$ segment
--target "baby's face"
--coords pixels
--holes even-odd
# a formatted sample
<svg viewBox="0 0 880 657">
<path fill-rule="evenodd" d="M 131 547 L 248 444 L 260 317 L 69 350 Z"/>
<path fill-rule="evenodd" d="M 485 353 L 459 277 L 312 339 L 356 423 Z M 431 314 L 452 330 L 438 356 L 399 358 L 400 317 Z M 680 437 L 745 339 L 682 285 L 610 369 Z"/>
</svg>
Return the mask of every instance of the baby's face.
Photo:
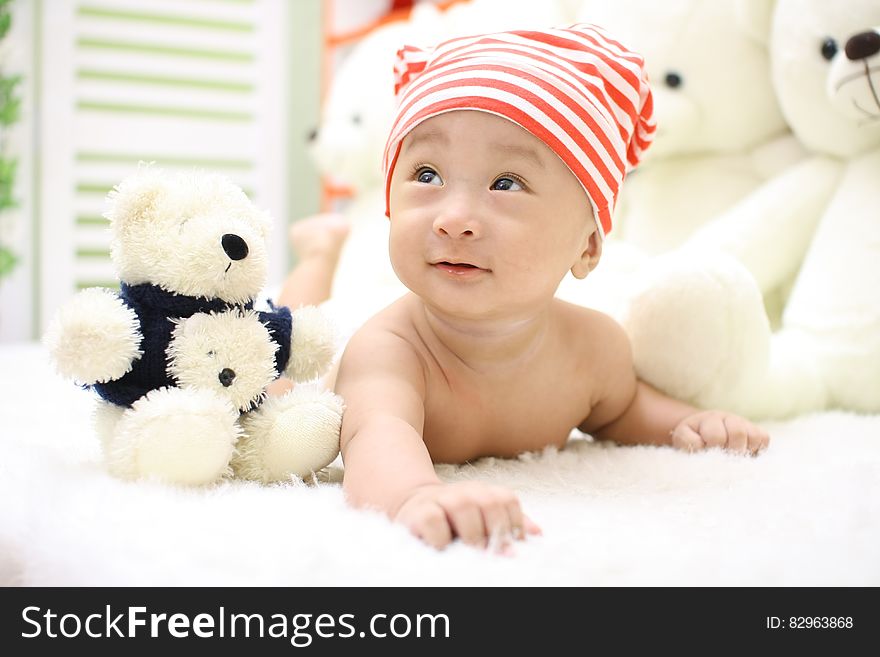
<svg viewBox="0 0 880 657">
<path fill-rule="evenodd" d="M 568 167 L 540 140 L 507 119 L 479 111 L 462 110 L 441 114 L 422 123 L 404 139 L 392 178 L 390 192 L 391 239 L 390 254 L 393 267 L 403 283 L 428 304 L 457 317 L 484 318 L 530 313 L 549 302 L 565 273 L 579 261 L 586 250 L 599 248 L 596 226 L 586 193 Z"/>
</svg>

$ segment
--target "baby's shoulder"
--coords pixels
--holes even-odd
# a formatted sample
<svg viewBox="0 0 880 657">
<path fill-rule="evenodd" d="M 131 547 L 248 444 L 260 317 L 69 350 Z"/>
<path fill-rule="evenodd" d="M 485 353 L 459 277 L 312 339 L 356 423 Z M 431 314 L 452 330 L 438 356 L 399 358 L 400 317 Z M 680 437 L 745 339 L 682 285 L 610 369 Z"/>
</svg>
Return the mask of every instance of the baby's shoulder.
<svg viewBox="0 0 880 657">
<path fill-rule="evenodd" d="M 598 355 L 612 355 L 617 354 L 630 355 L 630 345 L 629 340 L 622 326 L 609 315 L 596 310 L 557 300 L 559 315 L 562 319 L 562 324 L 567 344 L 582 348 Z"/>
<path fill-rule="evenodd" d="M 402 419 L 414 427 L 422 426 L 427 383 L 424 366 L 409 336 L 410 332 L 405 318 L 396 313 L 393 304 L 369 320 L 351 337 L 342 356 L 335 384 L 335 391 L 346 400 L 346 419 L 343 423 L 343 442 L 368 418 L 393 416 Z"/>
<path fill-rule="evenodd" d="M 417 347 L 418 337 L 407 309 L 399 303 L 395 303 L 381 311 L 364 323 L 350 338 L 343 355 L 343 362 L 354 360 L 372 367 L 392 365 L 396 367 L 403 365 L 420 365 L 419 351 Z"/>
<path fill-rule="evenodd" d="M 636 381 L 629 339 L 621 325 L 611 317 L 595 310 L 567 304 L 563 310 L 570 342 L 577 356 L 579 368 L 584 374 L 583 379 L 588 382 L 590 398 L 590 412 L 588 418 L 578 427 L 584 431 L 589 432 L 608 423 L 620 415 L 630 402 L 635 390 Z"/>
<path fill-rule="evenodd" d="M 610 316 L 595 310 L 567 303 L 559 308 L 562 319 L 563 335 L 560 344 L 565 346 L 565 354 L 578 369 L 589 374 L 588 378 L 594 391 L 604 396 L 605 388 L 618 386 L 622 382 L 628 382 L 633 375 L 633 363 L 631 347 L 628 337 L 620 324 Z"/>
</svg>

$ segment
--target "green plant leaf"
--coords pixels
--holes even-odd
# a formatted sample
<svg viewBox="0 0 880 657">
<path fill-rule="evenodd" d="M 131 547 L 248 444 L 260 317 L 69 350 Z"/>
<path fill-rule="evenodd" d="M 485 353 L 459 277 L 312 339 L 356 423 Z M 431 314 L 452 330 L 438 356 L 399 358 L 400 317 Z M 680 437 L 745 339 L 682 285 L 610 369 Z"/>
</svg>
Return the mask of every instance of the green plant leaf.
<svg viewBox="0 0 880 657">
<path fill-rule="evenodd" d="M 18 75 L 5 76 L 0 73 L 0 126 L 8 126 L 17 121 L 20 115 L 21 102 L 16 93 L 22 78 Z M 0 150 L 0 213 L 17 205 L 13 195 L 13 190 L 17 167 L 17 159 L 4 157 L 5 153 Z M 18 262 L 17 256 L 7 247 L 0 245 L 0 278 L 9 274 Z M 7 36 L 11 25 L 11 13 L 9 7 L 11 0 L 0 0 L 0 40 Z M 0 141 L 1 147 L 4 141 Z"/>
<path fill-rule="evenodd" d="M 18 258 L 8 249 L 6 247 L 0 246 L 0 278 L 1 278 L 9 274 L 14 268 L 18 261 Z"/>
<path fill-rule="evenodd" d="M 21 75 L 16 75 L 7 77 L 0 75 L 0 124 L 8 126 L 17 121 L 20 114 L 20 99 L 15 96 L 16 88 L 21 81 Z"/>
</svg>

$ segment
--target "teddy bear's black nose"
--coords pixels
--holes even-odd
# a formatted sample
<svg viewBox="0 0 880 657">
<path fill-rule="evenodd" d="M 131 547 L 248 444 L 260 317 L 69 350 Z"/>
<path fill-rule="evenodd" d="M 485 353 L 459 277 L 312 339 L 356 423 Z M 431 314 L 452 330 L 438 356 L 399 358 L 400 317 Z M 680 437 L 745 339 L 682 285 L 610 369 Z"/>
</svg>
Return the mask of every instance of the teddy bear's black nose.
<svg viewBox="0 0 880 657">
<path fill-rule="evenodd" d="M 849 60 L 854 61 L 868 58 L 880 52 L 880 33 L 873 31 L 867 31 L 855 35 L 849 38 L 845 46 L 845 54 Z"/>
<path fill-rule="evenodd" d="M 235 372 L 231 369 L 225 367 L 220 373 L 218 377 L 221 383 L 225 387 L 229 387 L 233 382 L 236 376 Z"/>
<path fill-rule="evenodd" d="M 230 259 L 236 261 L 244 259 L 248 254 L 248 247 L 246 242 L 240 236 L 233 234 L 224 234 L 221 239 L 221 244 L 223 249 Z"/>
</svg>

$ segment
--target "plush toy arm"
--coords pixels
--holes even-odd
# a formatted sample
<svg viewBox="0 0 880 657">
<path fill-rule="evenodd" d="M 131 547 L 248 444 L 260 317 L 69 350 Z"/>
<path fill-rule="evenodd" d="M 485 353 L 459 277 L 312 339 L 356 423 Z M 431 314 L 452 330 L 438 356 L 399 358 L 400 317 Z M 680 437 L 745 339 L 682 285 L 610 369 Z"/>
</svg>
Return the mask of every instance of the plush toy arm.
<svg viewBox="0 0 880 657">
<path fill-rule="evenodd" d="M 762 293 L 766 293 L 789 279 L 799 268 L 819 221 L 837 186 L 843 167 L 837 160 L 821 157 L 813 157 L 796 165 L 770 180 L 732 208 L 714 219 L 698 231 L 685 245 L 689 248 L 696 248 L 703 252 L 718 249 L 731 255 L 741 262 L 754 277 Z"/>
<path fill-rule="evenodd" d="M 790 133 L 783 134 L 758 145 L 750 151 L 750 161 L 751 167 L 760 177 L 763 182 L 776 177 L 800 163 L 808 159 L 809 155 L 803 145 Z"/>
<path fill-rule="evenodd" d="M 118 379 L 131 370 L 133 362 L 142 357 L 140 323 L 134 311 L 123 303 L 121 299 L 111 290 L 102 288 L 89 288 L 81 292 L 60 309 L 50 324 L 44 337 L 44 341 L 59 372 L 63 375 L 84 384 L 91 384 Z"/>
<path fill-rule="evenodd" d="M 313 306 L 304 306 L 292 312 L 291 354 L 285 372 L 287 376 L 296 381 L 307 381 L 317 378 L 329 367 L 335 352 L 335 336 L 331 322 L 320 310 Z"/>
</svg>

